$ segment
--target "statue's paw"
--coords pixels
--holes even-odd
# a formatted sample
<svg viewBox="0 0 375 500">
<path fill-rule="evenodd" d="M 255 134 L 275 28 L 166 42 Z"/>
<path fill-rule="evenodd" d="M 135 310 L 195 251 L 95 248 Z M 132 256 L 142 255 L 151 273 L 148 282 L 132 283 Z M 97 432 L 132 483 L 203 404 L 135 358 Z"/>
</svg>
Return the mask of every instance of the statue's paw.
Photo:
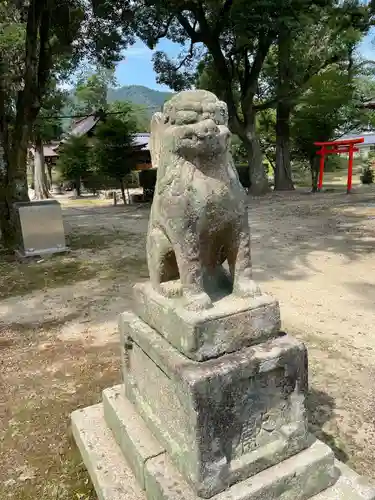
<svg viewBox="0 0 375 500">
<path fill-rule="evenodd" d="M 262 295 L 262 293 L 259 286 L 258 286 L 256 282 L 250 279 L 249 279 L 238 281 L 234 288 L 234 293 L 239 296 L 244 297 L 248 297 L 252 298 L 257 297 Z"/>
<path fill-rule="evenodd" d="M 186 309 L 194 311 L 203 310 L 210 308 L 213 306 L 212 302 L 210 298 L 205 292 L 200 292 L 202 293 L 192 294 L 191 293 L 187 294 L 187 300 Z"/>
</svg>

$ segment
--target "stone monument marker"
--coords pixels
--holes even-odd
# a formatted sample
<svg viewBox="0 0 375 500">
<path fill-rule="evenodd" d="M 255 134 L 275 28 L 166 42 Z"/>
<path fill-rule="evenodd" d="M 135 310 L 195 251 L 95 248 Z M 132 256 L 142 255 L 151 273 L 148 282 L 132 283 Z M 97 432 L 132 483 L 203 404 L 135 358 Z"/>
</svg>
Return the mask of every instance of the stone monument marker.
<svg viewBox="0 0 375 500">
<path fill-rule="evenodd" d="M 335 459 L 332 450 L 308 433 L 304 402 L 307 389 L 307 353 L 304 345 L 290 336 L 282 334 L 278 302 L 262 293 L 253 280 L 250 250 L 250 235 L 245 194 L 240 184 L 230 153 L 230 137 L 226 105 L 207 91 L 186 91 L 174 96 L 152 122 L 152 155 L 158 167 L 157 181 L 147 237 L 147 255 L 151 281 L 135 285 L 135 310 L 121 314 L 119 323 L 121 343 L 123 384 L 103 391 L 103 403 L 72 413 L 73 432 L 100 499 L 196 500 L 200 498 L 219 500 L 365 500 L 375 499 L 375 491 L 372 486 Z"/>
</svg>

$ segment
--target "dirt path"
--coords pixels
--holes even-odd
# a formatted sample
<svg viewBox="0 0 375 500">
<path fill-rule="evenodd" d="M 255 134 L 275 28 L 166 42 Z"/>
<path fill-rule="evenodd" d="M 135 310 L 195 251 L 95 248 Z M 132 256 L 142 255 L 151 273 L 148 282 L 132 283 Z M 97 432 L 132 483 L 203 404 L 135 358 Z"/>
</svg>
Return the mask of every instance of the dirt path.
<svg viewBox="0 0 375 500">
<path fill-rule="evenodd" d="M 95 498 L 69 433 L 69 415 L 72 410 L 99 401 L 101 389 L 119 381 L 119 359 L 116 327 L 118 313 L 132 306 L 131 284 L 147 277 L 145 246 L 148 212 L 146 207 L 134 208 L 89 206 L 77 206 L 64 209 L 71 254 L 27 265 L 10 262 L 0 263 L 0 422 L 0 498 L 51 500 L 91 499 Z M 298 193 L 251 200 L 249 210 L 252 227 L 254 272 L 264 291 L 274 294 L 280 301 L 284 329 L 304 340 L 309 347 L 310 375 L 309 416 L 313 430 L 336 450 L 337 455 L 360 471 L 375 477 L 374 385 L 375 365 L 375 204 L 375 192 L 348 196 L 334 193 L 309 196 Z"/>
</svg>

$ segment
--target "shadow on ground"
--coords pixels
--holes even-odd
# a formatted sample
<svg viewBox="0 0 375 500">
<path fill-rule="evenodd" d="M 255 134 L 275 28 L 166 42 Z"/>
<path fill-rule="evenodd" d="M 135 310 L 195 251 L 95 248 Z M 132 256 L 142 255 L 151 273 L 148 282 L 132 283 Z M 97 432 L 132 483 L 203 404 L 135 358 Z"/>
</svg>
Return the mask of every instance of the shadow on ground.
<svg viewBox="0 0 375 500">
<path fill-rule="evenodd" d="M 349 457 L 343 448 L 337 437 L 327 433 L 323 430 L 324 424 L 332 420 L 334 416 L 335 403 L 333 398 L 326 393 L 311 388 L 306 399 L 306 407 L 308 418 L 310 431 L 319 439 L 328 445 L 334 452 L 337 459 L 345 463 L 349 460 Z"/>
</svg>

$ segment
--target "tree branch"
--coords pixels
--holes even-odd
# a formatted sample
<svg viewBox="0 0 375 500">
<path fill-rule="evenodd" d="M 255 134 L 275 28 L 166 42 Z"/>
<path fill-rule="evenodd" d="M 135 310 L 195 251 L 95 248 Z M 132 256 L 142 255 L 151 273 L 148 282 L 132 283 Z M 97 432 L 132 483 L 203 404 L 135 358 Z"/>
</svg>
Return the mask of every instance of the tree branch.
<svg viewBox="0 0 375 500">
<path fill-rule="evenodd" d="M 188 61 L 192 59 L 194 54 L 193 53 L 194 44 L 191 40 L 189 51 L 187 55 L 182 59 L 176 68 L 176 71 L 179 71 L 187 62 Z"/>
<path fill-rule="evenodd" d="M 247 71 L 244 76 L 244 84 L 241 90 L 241 107 L 243 115 L 245 118 L 248 111 L 253 108 L 253 100 L 257 89 L 259 76 L 268 53 L 274 38 L 274 33 L 268 33 L 259 39 L 258 48 L 252 65 L 247 64 Z"/>
<path fill-rule="evenodd" d="M 30 105 L 37 83 L 38 49 L 38 35 L 42 16 L 45 5 L 45 0 L 31 0 L 28 10 L 28 16 L 26 29 L 25 56 L 24 85 L 23 90 L 18 93 L 16 108 L 16 116 L 12 143 L 17 151 L 18 146 L 17 143 L 21 141 L 24 130 L 25 122 L 29 122 L 30 112 Z M 15 150 L 16 155 L 18 154 Z"/>
<path fill-rule="evenodd" d="M 174 18 L 174 15 L 171 15 L 167 20 L 166 24 L 162 31 L 156 36 L 156 39 L 159 40 L 166 37 L 171 24 Z"/>
<path fill-rule="evenodd" d="M 203 41 L 200 36 L 200 33 L 195 30 L 195 24 L 193 27 L 190 23 L 187 18 L 180 13 L 179 12 L 176 16 L 181 25 L 189 37 L 190 37 L 192 44 L 201 42 Z"/>
<path fill-rule="evenodd" d="M 231 9 L 233 4 L 233 0 L 226 0 L 224 3 L 223 7 L 221 8 L 219 16 L 215 26 L 213 30 L 213 34 L 217 37 L 219 37 L 222 31 L 224 26 L 227 19 L 227 15 L 228 15 Z"/>
<path fill-rule="evenodd" d="M 296 84 L 297 89 L 292 90 L 284 95 L 279 95 L 261 104 L 255 105 L 254 108 L 256 111 L 260 111 L 271 108 L 275 107 L 279 101 L 287 99 L 296 99 L 300 95 L 304 88 L 309 82 L 312 77 L 316 75 L 321 71 L 325 69 L 332 64 L 336 63 L 340 61 L 340 56 L 336 54 L 329 58 L 324 61 L 320 66 L 314 68 L 314 70 L 310 64 L 310 70 L 308 70 L 302 79 L 298 82 Z"/>
<path fill-rule="evenodd" d="M 47 4 L 42 16 L 40 30 L 40 39 L 39 60 L 37 74 L 37 93 L 40 102 L 46 90 L 47 84 L 49 79 L 52 62 L 52 51 L 50 43 L 51 19 L 51 13 L 50 4 L 51 0 L 47 0 Z"/>
</svg>

